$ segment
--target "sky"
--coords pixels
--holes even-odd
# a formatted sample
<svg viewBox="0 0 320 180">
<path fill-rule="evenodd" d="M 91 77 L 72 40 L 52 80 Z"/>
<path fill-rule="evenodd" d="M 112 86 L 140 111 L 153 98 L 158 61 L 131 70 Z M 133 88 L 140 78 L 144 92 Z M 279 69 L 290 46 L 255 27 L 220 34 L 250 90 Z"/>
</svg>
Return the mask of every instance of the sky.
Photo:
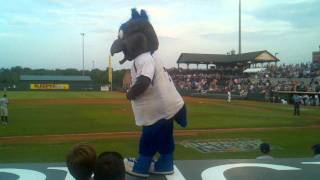
<svg viewBox="0 0 320 180">
<path fill-rule="evenodd" d="M 117 37 L 119 26 L 130 18 L 131 8 L 145 9 L 149 16 L 158 36 L 160 44 L 159 50 L 162 60 L 167 67 L 177 67 L 176 62 L 181 52 L 192 53 L 225 54 L 233 49 L 238 51 L 238 0 L 143 0 L 137 1 L 117 0 L 1 0 L 0 13 L 0 68 L 9 68 L 15 66 L 52 69 L 61 68 L 82 68 L 82 38 L 80 33 L 86 33 L 84 41 L 85 51 L 85 69 L 99 68 L 104 70 L 108 65 L 107 61 L 111 44 Z M 311 62 L 312 52 L 320 49 L 320 0 L 242 0 L 242 52 L 265 50 L 277 55 L 283 63 L 290 63 Z M 118 69 L 131 67 L 129 62 L 122 66 L 118 62 L 124 55 L 120 54 L 113 57 L 113 68 Z"/>
</svg>

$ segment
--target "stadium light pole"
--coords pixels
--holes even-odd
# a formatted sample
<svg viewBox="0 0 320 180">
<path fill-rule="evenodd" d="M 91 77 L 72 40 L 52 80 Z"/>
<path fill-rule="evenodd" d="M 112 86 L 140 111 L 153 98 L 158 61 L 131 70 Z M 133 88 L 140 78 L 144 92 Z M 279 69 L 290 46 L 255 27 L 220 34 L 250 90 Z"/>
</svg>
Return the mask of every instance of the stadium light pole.
<svg viewBox="0 0 320 180">
<path fill-rule="evenodd" d="M 239 49 L 238 54 L 239 52 L 239 56 L 240 60 L 239 58 L 240 61 L 242 57 L 240 56 L 242 56 L 242 52 L 240 51 L 242 51 L 241 42 L 242 38 L 241 40 L 241 0 L 239 0 Z"/>
<path fill-rule="evenodd" d="M 84 39 L 85 33 L 80 33 L 80 34 L 82 37 L 82 76 L 84 76 Z"/>
</svg>

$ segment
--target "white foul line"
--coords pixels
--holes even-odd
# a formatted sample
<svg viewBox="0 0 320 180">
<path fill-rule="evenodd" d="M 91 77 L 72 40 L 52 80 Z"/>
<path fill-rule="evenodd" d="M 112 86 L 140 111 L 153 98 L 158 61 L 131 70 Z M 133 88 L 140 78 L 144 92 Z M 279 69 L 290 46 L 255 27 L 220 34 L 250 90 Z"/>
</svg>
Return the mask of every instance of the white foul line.
<svg viewBox="0 0 320 180">
<path fill-rule="evenodd" d="M 174 174 L 170 175 L 166 175 L 166 179 L 169 180 L 187 180 L 185 178 L 177 167 L 174 165 Z"/>
<path fill-rule="evenodd" d="M 302 162 L 302 164 L 313 165 L 320 165 L 320 162 Z"/>
</svg>

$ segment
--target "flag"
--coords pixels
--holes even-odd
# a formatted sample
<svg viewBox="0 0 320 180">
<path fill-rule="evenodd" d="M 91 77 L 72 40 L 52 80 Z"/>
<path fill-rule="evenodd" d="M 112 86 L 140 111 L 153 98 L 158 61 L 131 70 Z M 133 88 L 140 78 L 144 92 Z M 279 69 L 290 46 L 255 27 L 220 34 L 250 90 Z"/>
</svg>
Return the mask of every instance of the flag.
<svg viewBox="0 0 320 180">
<path fill-rule="evenodd" d="M 108 70 L 109 74 L 109 83 L 112 84 L 112 62 L 110 54 L 109 56 L 109 66 Z"/>
</svg>

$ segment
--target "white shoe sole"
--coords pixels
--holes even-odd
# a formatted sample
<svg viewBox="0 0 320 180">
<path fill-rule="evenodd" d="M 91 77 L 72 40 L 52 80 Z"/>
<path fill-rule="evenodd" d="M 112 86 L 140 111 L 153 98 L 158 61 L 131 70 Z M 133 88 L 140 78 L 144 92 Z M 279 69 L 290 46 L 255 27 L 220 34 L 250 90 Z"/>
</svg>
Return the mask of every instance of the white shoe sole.
<svg viewBox="0 0 320 180">
<path fill-rule="evenodd" d="M 157 175 L 170 175 L 174 174 L 174 171 L 160 172 L 153 171 L 152 173 L 152 171 L 150 172 L 149 173 Z"/>
<path fill-rule="evenodd" d="M 124 160 L 125 169 L 127 174 L 134 176 L 145 178 L 149 177 L 149 174 L 142 174 L 134 172 L 133 171 L 134 162 L 130 161 L 126 158 Z"/>
</svg>

